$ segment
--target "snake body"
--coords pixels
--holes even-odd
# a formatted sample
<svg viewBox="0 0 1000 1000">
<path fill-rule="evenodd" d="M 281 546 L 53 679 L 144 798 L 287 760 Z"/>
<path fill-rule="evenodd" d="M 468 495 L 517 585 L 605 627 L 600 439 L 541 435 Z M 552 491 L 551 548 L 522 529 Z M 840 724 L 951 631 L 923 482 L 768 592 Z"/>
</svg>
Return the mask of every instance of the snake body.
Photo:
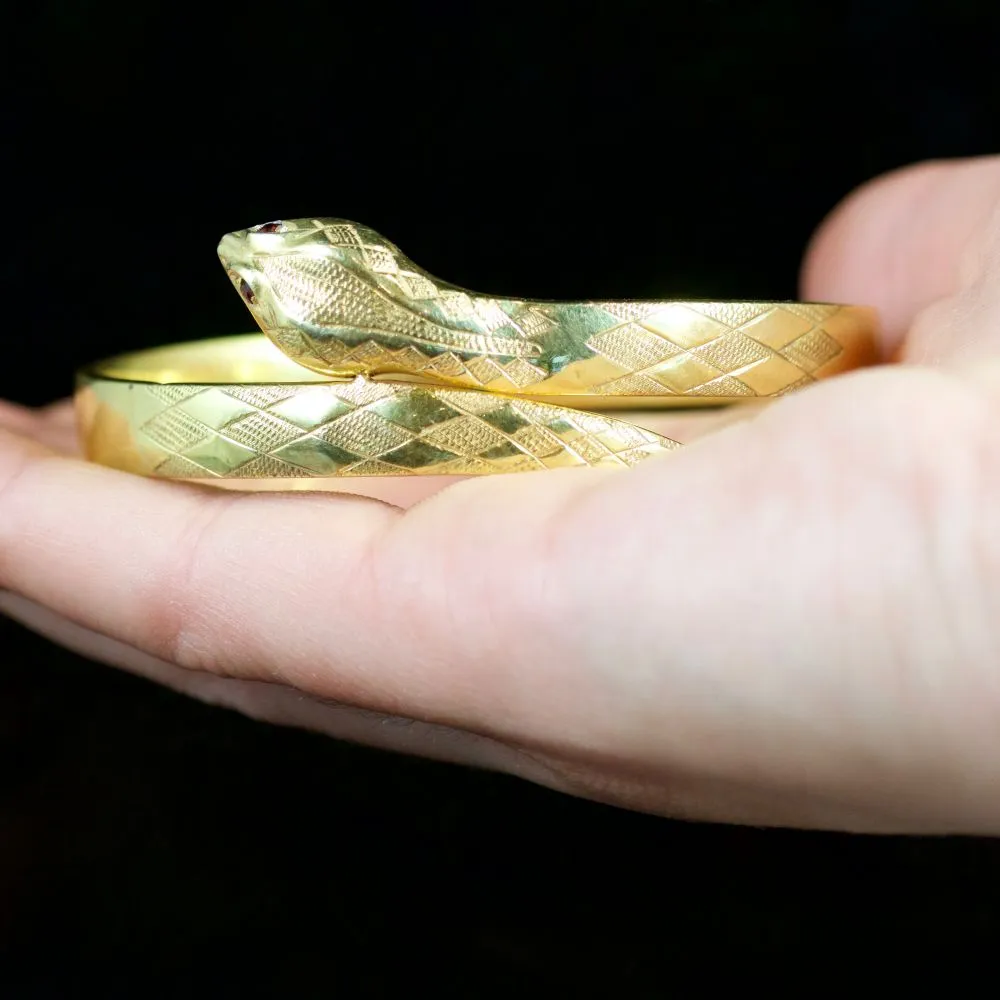
<svg viewBox="0 0 1000 1000">
<path fill-rule="evenodd" d="M 319 218 L 274 222 L 228 234 L 219 245 L 219 256 L 262 330 L 289 356 L 304 366 L 330 376 L 399 376 L 438 384 L 547 399 L 562 396 L 592 397 L 594 409 L 625 397 L 644 405 L 719 403 L 798 389 L 820 377 L 864 362 L 872 346 L 845 334 L 871 321 L 854 307 L 820 304 L 760 302 L 616 301 L 561 303 L 496 297 L 471 292 L 430 275 L 374 230 L 343 219 Z"/>
</svg>

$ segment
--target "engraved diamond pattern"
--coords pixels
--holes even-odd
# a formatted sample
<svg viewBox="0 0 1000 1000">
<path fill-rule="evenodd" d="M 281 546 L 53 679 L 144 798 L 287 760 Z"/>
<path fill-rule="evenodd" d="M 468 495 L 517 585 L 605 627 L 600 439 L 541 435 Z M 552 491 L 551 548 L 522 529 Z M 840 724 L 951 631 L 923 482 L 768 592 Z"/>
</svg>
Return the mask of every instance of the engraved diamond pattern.
<svg viewBox="0 0 1000 1000">
<path fill-rule="evenodd" d="M 279 268 L 285 283 L 276 294 L 287 296 L 288 313 L 303 321 L 292 326 L 307 344 L 296 349 L 291 331 L 274 331 L 274 337 L 307 365 L 319 356 L 335 374 L 415 374 L 461 386 L 513 394 L 558 395 L 563 393 L 738 397 L 779 394 L 811 383 L 827 365 L 827 373 L 845 365 L 845 351 L 869 321 L 847 307 L 809 303 L 710 302 L 630 302 L 544 303 L 477 295 L 433 278 L 372 229 L 340 220 L 316 219 L 295 224 L 298 241 L 314 239 L 337 250 L 337 260 L 285 254 Z"/>
<path fill-rule="evenodd" d="M 353 454 L 374 458 L 400 447 L 412 439 L 414 433 L 364 408 L 353 411 L 339 418 L 316 432 L 317 436 Z"/>
<path fill-rule="evenodd" d="M 809 374 L 835 358 L 840 352 L 840 345 L 822 329 L 814 328 L 785 347 L 782 352 L 783 356 Z"/>
<path fill-rule="evenodd" d="M 683 345 L 671 339 L 667 323 L 652 330 L 642 322 L 629 322 L 602 331 L 588 339 L 587 346 L 621 369 L 621 377 L 596 386 L 594 391 L 604 394 L 654 395 L 665 394 L 730 397 L 776 394 L 811 383 L 815 372 L 841 355 L 845 347 L 819 325 L 833 317 L 841 307 L 816 305 L 740 303 L 675 303 L 674 309 L 684 309 L 694 315 L 689 328 L 696 329 L 699 315 L 714 323 L 711 339 L 695 345 Z M 738 378 L 745 370 L 770 362 L 763 388 Z M 658 317 L 650 313 L 646 322 L 655 322 Z M 676 312 L 670 321 L 680 326 Z"/>
<path fill-rule="evenodd" d="M 267 478 L 412 474 L 478 474 L 579 466 L 627 466 L 678 446 L 673 442 L 614 417 L 580 412 L 494 393 L 373 381 L 361 376 L 351 381 L 281 386 L 281 391 L 246 391 L 280 387 L 177 385 L 166 395 L 162 386 L 135 384 L 131 392 L 145 395 L 156 412 L 138 429 L 141 446 L 154 452 L 153 475 L 174 478 Z M 202 411 L 233 412 L 237 416 L 218 427 L 194 418 L 185 408 L 196 404 Z M 121 384 L 96 382 L 91 388 L 115 407 Z M 325 411 L 330 418 L 316 424 L 314 418 Z"/>
</svg>

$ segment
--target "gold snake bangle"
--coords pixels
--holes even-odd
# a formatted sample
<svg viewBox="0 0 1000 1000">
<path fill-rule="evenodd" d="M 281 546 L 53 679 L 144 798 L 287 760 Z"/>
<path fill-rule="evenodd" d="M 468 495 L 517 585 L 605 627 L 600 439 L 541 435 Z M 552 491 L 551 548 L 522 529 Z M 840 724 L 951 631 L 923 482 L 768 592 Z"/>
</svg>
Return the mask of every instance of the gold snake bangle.
<svg viewBox="0 0 1000 1000">
<path fill-rule="evenodd" d="M 226 235 L 218 246 L 222 263 L 264 334 L 236 336 L 135 352 L 89 366 L 77 375 L 77 414 L 85 452 L 91 460 L 122 470 L 163 478 L 268 480 L 391 475 L 472 475 L 584 466 L 626 467 L 678 444 L 615 415 L 612 411 L 731 404 L 776 397 L 877 360 L 877 320 L 874 311 L 862 306 L 785 302 L 639 301 L 548 302 L 483 296 L 433 278 L 377 233 L 358 224 L 332 218 L 273 222 Z"/>
</svg>

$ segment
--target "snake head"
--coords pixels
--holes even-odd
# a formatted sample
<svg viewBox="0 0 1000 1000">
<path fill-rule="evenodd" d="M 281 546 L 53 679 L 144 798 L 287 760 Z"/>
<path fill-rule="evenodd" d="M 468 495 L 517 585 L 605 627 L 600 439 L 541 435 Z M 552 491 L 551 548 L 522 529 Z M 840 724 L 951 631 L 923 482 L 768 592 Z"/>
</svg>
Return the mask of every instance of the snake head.
<svg viewBox="0 0 1000 1000">
<path fill-rule="evenodd" d="M 261 329 L 284 351 L 306 366 L 328 373 L 340 371 L 336 360 L 344 353 L 337 338 L 360 336 L 352 331 L 371 330 L 387 319 L 385 299 L 378 290 L 384 282 L 392 283 L 399 270 L 405 270 L 414 282 L 420 279 L 416 268 L 396 247 L 367 227 L 341 218 L 312 218 L 268 222 L 224 235 L 217 249 L 224 268 Z M 397 308 L 404 329 L 412 322 Z M 389 288 L 390 296 L 400 294 L 394 286 Z"/>
<path fill-rule="evenodd" d="M 224 267 L 262 330 L 284 353 L 307 368 L 335 376 L 389 372 L 417 374 L 443 354 L 452 357 L 452 367 L 461 366 L 460 357 L 538 358 L 542 350 L 511 316 L 521 305 L 513 299 L 505 303 L 474 294 L 430 276 L 376 231 L 343 219 L 317 218 L 269 222 L 225 235 L 217 248 Z M 553 325 L 548 321 L 534 316 L 535 324 Z"/>
<path fill-rule="evenodd" d="M 330 255 L 331 243 L 323 237 L 325 231 L 339 223 L 348 227 L 353 224 L 333 219 L 302 219 L 283 221 L 273 221 L 226 234 L 219 243 L 218 254 L 227 274 L 262 330 L 269 332 L 309 320 L 309 300 L 296 295 L 287 281 L 275 281 L 276 269 L 287 274 L 289 263 L 294 267 L 296 262 L 321 259 Z M 278 265 L 280 260 L 285 260 L 285 266 Z"/>
</svg>

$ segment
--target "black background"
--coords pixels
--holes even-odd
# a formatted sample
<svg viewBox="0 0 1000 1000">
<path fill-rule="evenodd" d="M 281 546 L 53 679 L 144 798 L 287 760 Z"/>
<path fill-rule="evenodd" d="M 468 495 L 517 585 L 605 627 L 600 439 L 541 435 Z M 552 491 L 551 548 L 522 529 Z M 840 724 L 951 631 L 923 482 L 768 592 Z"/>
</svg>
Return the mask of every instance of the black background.
<svg viewBox="0 0 1000 1000">
<path fill-rule="evenodd" d="M 458 4 L 362 5 L 299 1 L 257 8 L 95 3 L 31 4 L 8 25 L 5 99 L 4 324 L 0 395 L 34 404 L 68 393 L 76 365 L 122 349 L 247 329 L 248 317 L 214 256 L 222 232 L 283 216 L 335 215 L 371 224 L 432 272 L 474 289 L 551 298 L 639 296 L 793 297 L 801 252 L 813 228 L 844 193 L 875 174 L 919 159 L 993 152 L 1000 143 L 999 17 L 994 2 L 769 2 Z M 0 980 L 12 996 L 70 996 L 90 986 L 98 996 L 362 996 L 406 989 L 472 995 L 658 996 L 756 968 L 809 990 L 870 952 L 894 959 L 897 975 L 991 957 L 1000 927 L 1000 850 L 990 841 L 876 839 L 686 825 L 576 801 L 508 779 L 397 757 L 252 723 L 81 661 L 0 620 Z"/>
</svg>

